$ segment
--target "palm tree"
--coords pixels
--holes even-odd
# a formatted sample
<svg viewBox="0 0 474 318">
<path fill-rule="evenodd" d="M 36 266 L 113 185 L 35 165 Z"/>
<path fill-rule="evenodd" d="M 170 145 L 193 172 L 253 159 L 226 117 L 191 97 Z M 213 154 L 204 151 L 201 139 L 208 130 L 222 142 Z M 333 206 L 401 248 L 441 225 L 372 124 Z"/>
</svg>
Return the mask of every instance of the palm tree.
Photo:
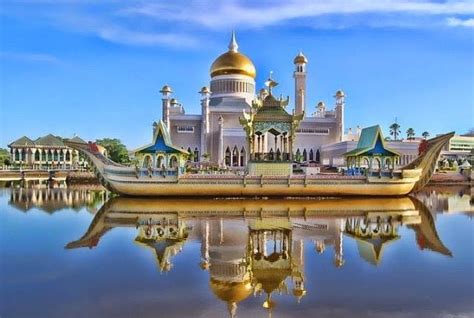
<svg viewBox="0 0 474 318">
<path fill-rule="evenodd" d="M 399 124 L 395 122 L 389 127 L 390 131 L 390 135 L 393 136 L 395 141 L 396 141 L 400 133 L 400 126 Z"/>
<path fill-rule="evenodd" d="M 431 134 L 427 131 L 425 131 L 422 133 L 422 137 L 425 139 L 427 139 L 430 135 Z"/>
<path fill-rule="evenodd" d="M 407 139 L 410 140 L 414 139 L 415 133 L 414 129 L 413 128 L 409 128 L 409 130 L 408 128 L 406 132 L 407 136 Z"/>
</svg>

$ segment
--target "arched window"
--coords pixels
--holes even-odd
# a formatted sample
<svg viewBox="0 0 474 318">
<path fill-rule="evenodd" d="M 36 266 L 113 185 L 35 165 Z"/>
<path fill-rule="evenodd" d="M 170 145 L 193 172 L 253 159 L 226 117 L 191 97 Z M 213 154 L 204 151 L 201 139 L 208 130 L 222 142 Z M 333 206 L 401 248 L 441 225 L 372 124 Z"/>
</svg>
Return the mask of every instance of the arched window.
<svg viewBox="0 0 474 318">
<path fill-rule="evenodd" d="M 165 163 L 164 156 L 160 155 L 157 158 L 156 164 L 156 168 L 162 169 L 160 168 L 165 168 L 164 165 Z"/>
<path fill-rule="evenodd" d="M 198 162 L 200 161 L 199 158 L 199 151 L 197 147 L 195 147 L 194 152 L 194 162 Z"/>
<path fill-rule="evenodd" d="M 55 150 L 53 152 L 53 161 L 58 161 L 58 152 L 59 151 Z"/>
<path fill-rule="evenodd" d="M 230 166 L 231 164 L 231 152 L 229 147 L 227 147 L 225 154 L 225 164 L 226 166 Z"/>
<path fill-rule="evenodd" d="M 316 158 L 315 159 L 316 163 L 318 163 L 319 165 L 320 161 L 320 153 L 319 148 L 316 152 Z"/>
<path fill-rule="evenodd" d="M 372 168 L 374 170 L 379 170 L 381 167 L 381 163 L 379 158 L 374 158 Z"/>
<path fill-rule="evenodd" d="M 170 157 L 169 162 L 169 167 L 172 168 L 177 168 L 178 165 L 178 161 L 176 156 L 174 155 Z"/>
<path fill-rule="evenodd" d="M 69 149 L 66 153 L 66 161 L 71 161 L 71 154 Z"/>
<path fill-rule="evenodd" d="M 150 155 L 146 155 L 143 160 L 143 167 L 146 168 L 150 167 L 152 164 L 152 159 Z"/>
<path fill-rule="evenodd" d="M 240 166 L 245 166 L 246 160 L 246 153 L 244 148 L 243 146 L 240 152 Z"/>
<path fill-rule="evenodd" d="M 309 159 L 310 161 L 314 161 L 314 153 L 312 148 L 309 153 Z"/>
<path fill-rule="evenodd" d="M 301 161 L 301 153 L 299 147 L 296 152 L 295 159 L 297 161 Z"/>
<path fill-rule="evenodd" d="M 239 152 L 236 146 L 235 145 L 232 153 L 232 166 L 239 166 Z"/>
<path fill-rule="evenodd" d="M 303 151 L 303 161 L 306 162 L 307 160 L 307 152 L 305 148 Z"/>
<path fill-rule="evenodd" d="M 34 157 L 35 161 L 39 161 L 40 159 L 40 150 L 37 150 L 35 153 Z"/>
</svg>

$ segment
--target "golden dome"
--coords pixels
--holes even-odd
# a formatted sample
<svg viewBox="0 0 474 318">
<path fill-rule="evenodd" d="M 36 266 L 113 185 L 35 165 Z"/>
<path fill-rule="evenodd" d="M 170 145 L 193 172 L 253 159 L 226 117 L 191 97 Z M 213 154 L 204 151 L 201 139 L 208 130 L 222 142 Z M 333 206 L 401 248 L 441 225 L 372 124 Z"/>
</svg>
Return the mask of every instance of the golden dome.
<svg viewBox="0 0 474 318">
<path fill-rule="evenodd" d="M 246 56 L 238 51 L 238 47 L 237 43 L 235 39 L 235 33 L 232 33 L 232 37 L 229 46 L 229 51 L 221 55 L 215 60 L 211 66 L 210 71 L 211 77 L 221 75 L 236 74 L 240 74 L 249 76 L 255 79 L 256 75 L 256 70 L 254 65 L 250 59 Z"/>
<path fill-rule="evenodd" d="M 335 97 L 344 97 L 345 95 L 345 94 L 342 90 L 338 90 L 335 95 Z"/>
<path fill-rule="evenodd" d="M 232 302 L 236 303 L 240 302 L 248 297 L 252 294 L 253 290 L 252 286 L 250 281 L 236 282 L 228 282 L 211 279 L 210 283 L 211 289 L 216 296 L 220 299 L 227 302 Z"/>
<path fill-rule="evenodd" d="M 298 52 L 300 53 L 294 58 L 294 64 L 307 64 L 308 62 L 307 58 L 304 56 L 302 52 Z"/>
</svg>

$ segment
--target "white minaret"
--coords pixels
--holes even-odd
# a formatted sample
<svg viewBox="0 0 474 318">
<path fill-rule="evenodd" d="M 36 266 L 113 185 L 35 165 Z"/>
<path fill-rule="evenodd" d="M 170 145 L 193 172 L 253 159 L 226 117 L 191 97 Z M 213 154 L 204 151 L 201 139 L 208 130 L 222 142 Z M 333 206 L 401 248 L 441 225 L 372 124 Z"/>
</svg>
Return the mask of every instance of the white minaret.
<svg viewBox="0 0 474 318">
<path fill-rule="evenodd" d="M 295 69 L 294 73 L 295 85 L 295 113 L 300 114 L 306 111 L 306 65 L 308 61 L 301 51 L 294 59 Z"/>
<path fill-rule="evenodd" d="M 165 85 L 160 91 L 161 94 L 162 92 L 162 119 L 165 124 L 167 128 L 168 132 L 170 132 L 170 124 L 169 120 L 170 114 L 170 105 L 171 105 L 170 101 L 170 97 L 172 92 L 171 88 L 167 85 Z"/>
<path fill-rule="evenodd" d="M 224 166 L 224 157 L 223 159 L 224 153 L 224 131 L 223 133 L 224 127 L 224 120 L 222 116 L 220 116 L 218 120 L 219 127 L 219 131 L 218 150 L 218 164 L 220 167 Z"/>
<path fill-rule="evenodd" d="M 336 118 L 338 126 L 338 129 L 339 141 L 343 141 L 344 135 L 344 114 L 345 98 L 345 94 L 342 90 L 338 90 L 335 95 L 335 104 Z"/>
<path fill-rule="evenodd" d="M 202 119 L 202 123 L 201 128 L 202 126 L 201 139 L 201 154 L 207 153 L 207 141 L 209 134 L 209 125 L 210 127 L 209 120 L 209 112 L 210 92 L 209 88 L 204 86 L 200 91 L 201 97 Z"/>
</svg>

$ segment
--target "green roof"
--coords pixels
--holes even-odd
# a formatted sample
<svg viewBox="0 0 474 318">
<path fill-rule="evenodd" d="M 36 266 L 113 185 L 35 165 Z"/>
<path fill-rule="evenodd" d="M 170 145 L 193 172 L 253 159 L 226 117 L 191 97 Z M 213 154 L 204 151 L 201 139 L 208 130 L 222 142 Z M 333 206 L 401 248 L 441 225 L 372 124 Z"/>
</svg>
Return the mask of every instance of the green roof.
<svg viewBox="0 0 474 318">
<path fill-rule="evenodd" d="M 29 138 L 25 136 L 22 137 L 16 140 L 8 145 L 10 147 L 16 147 L 33 146 L 35 145 L 34 141 Z"/>
<path fill-rule="evenodd" d="M 59 147 L 66 147 L 63 142 L 62 139 L 51 134 L 46 135 L 46 136 L 38 138 L 34 143 L 36 146 L 40 146 Z"/>
<path fill-rule="evenodd" d="M 345 157 L 354 156 L 370 155 L 381 154 L 387 156 L 397 156 L 401 155 L 397 152 L 388 148 L 385 143 L 382 132 L 379 125 L 375 125 L 370 127 L 364 128 L 361 133 L 356 149 L 355 149 L 344 154 Z"/>
<path fill-rule="evenodd" d="M 88 143 L 81 138 L 77 136 L 76 136 L 72 138 L 67 141 L 77 143 L 82 143 L 86 144 Z"/>
</svg>

